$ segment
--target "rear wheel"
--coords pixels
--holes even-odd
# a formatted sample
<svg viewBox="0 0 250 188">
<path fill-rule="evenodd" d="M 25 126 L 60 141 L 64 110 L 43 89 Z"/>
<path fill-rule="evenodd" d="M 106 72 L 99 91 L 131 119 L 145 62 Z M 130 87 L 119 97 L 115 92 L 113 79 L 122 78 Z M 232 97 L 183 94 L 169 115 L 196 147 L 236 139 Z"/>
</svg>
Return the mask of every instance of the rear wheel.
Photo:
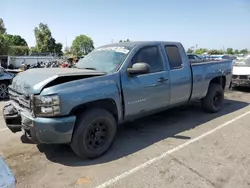
<svg viewBox="0 0 250 188">
<path fill-rule="evenodd" d="M 9 82 L 4 80 L 5 81 L 0 81 L 0 100 L 7 99 L 9 97 L 8 88 Z"/>
<path fill-rule="evenodd" d="M 71 145 L 72 150 L 79 156 L 82 158 L 96 158 L 104 154 L 111 146 L 115 137 L 117 129 L 117 125 L 116 121 L 114 117 L 111 113 L 104 109 L 92 109 L 87 111 L 77 120 L 76 127 L 72 140 Z"/>
<path fill-rule="evenodd" d="M 224 91 L 221 85 L 213 83 L 209 85 L 208 91 L 206 97 L 202 99 L 202 105 L 203 109 L 207 112 L 214 113 L 219 111 L 222 107 L 224 99 Z"/>
</svg>

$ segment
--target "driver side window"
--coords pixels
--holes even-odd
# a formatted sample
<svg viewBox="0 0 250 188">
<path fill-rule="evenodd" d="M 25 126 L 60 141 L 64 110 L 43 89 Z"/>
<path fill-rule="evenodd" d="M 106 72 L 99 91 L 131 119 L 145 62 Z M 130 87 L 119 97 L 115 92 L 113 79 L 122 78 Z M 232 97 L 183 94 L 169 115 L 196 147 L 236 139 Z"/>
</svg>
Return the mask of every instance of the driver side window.
<svg viewBox="0 0 250 188">
<path fill-rule="evenodd" d="M 162 58 L 158 48 L 158 46 L 148 46 L 140 49 L 134 56 L 131 62 L 130 68 L 133 64 L 141 62 L 142 63 L 147 63 L 150 67 L 150 73 L 162 71 L 164 70 L 164 67 Z"/>
</svg>

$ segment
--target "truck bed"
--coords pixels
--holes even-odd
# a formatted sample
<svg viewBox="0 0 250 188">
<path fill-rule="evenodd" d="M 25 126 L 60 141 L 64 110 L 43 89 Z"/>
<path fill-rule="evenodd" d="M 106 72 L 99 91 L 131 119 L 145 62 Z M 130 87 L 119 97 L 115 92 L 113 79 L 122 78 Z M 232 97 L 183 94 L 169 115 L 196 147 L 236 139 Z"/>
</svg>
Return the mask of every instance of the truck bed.
<svg viewBox="0 0 250 188">
<path fill-rule="evenodd" d="M 232 68 L 232 61 L 230 60 L 208 60 L 204 61 L 199 61 L 195 63 L 191 63 L 191 66 L 193 74 L 193 86 L 192 99 L 200 99 L 204 97 L 205 97 L 211 79 L 218 76 L 222 75 L 226 75 L 230 72 L 231 74 Z M 226 88 L 229 87 L 230 82 L 226 82 Z M 227 78 L 226 80 L 232 80 L 228 78 Z"/>
<path fill-rule="evenodd" d="M 224 60 L 213 60 L 207 59 L 203 59 L 201 60 L 189 60 L 191 65 L 201 64 L 212 63 L 224 62 Z"/>
</svg>

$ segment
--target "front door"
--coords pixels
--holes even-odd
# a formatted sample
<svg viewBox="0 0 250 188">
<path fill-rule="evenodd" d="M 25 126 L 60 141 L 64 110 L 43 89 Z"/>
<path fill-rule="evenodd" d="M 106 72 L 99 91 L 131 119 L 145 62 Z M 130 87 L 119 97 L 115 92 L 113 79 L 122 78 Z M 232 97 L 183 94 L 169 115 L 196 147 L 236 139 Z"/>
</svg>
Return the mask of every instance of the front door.
<svg viewBox="0 0 250 188">
<path fill-rule="evenodd" d="M 123 93 L 125 101 L 125 118 L 131 118 L 131 116 L 136 116 L 153 111 L 158 109 L 169 105 L 169 73 L 166 69 L 158 46 L 156 45 L 154 46 L 149 46 L 143 47 L 139 49 L 132 59 L 128 67 L 132 67 L 134 63 L 142 62 L 147 63 L 150 67 L 150 72 L 147 74 L 136 75 L 130 76 L 122 73 L 122 83 Z"/>
</svg>

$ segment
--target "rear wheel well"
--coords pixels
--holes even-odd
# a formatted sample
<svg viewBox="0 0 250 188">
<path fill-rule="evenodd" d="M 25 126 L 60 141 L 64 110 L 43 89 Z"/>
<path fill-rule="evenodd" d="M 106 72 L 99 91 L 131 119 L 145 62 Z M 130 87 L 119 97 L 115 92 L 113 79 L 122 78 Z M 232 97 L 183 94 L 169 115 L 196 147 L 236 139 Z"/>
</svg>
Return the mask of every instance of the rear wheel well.
<svg viewBox="0 0 250 188">
<path fill-rule="evenodd" d="M 224 76 L 219 76 L 214 78 L 210 81 L 210 85 L 213 83 L 218 84 L 222 86 L 223 90 L 225 89 L 226 81 L 226 77 Z"/>
<path fill-rule="evenodd" d="M 113 115 L 117 122 L 118 122 L 118 112 L 116 104 L 114 100 L 112 99 L 101 99 L 103 100 L 99 100 L 86 103 L 78 106 L 72 109 L 70 114 L 73 114 L 77 116 L 84 112 L 86 110 L 96 108 L 100 108 L 105 109 L 111 113 Z"/>
</svg>

